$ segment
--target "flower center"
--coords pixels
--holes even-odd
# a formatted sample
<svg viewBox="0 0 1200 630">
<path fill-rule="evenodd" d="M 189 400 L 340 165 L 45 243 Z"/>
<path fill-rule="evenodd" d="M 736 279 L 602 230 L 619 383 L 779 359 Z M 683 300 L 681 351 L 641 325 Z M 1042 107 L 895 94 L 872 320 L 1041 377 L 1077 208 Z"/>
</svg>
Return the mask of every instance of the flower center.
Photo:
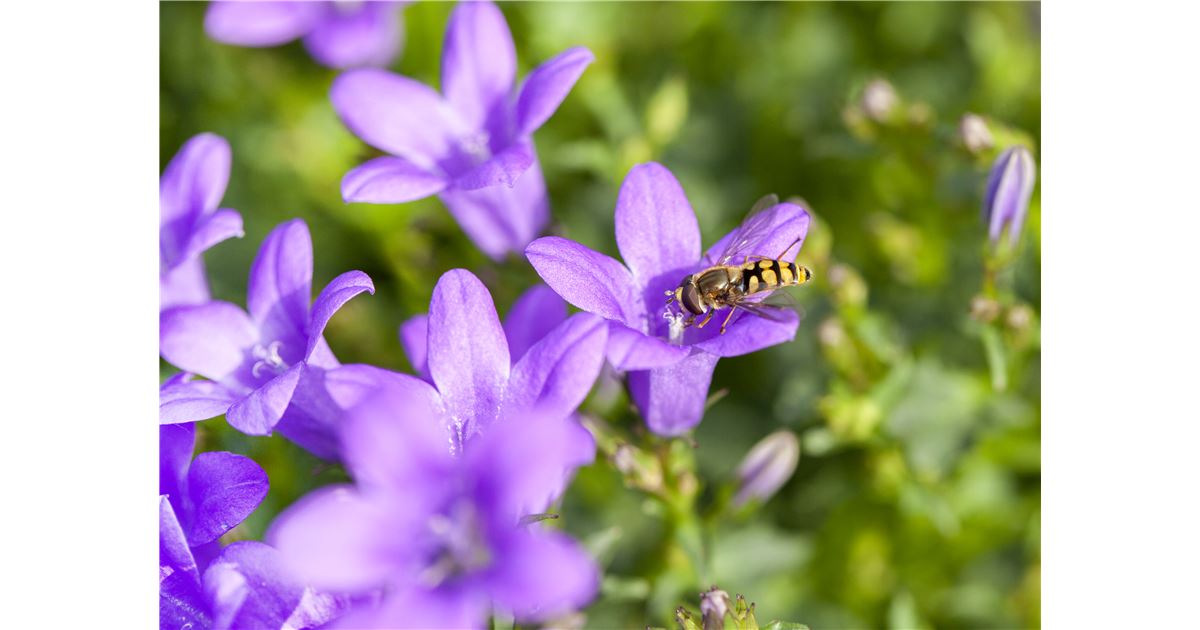
<svg viewBox="0 0 1200 630">
<path fill-rule="evenodd" d="M 430 586 L 436 586 L 455 577 L 478 571 L 490 565 L 492 560 L 477 511 L 471 503 L 464 499 L 459 499 L 446 514 L 439 514 L 429 518 L 428 527 L 435 539 L 438 551 L 434 554 L 432 563 L 420 576 L 421 581 Z"/>
<path fill-rule="evenodd" d="M 280 355 L 280 349 L 282 345 L 280 341 L 272 341 L 269 345 L 256 344 L 252 349 L 252 355 L 257 360 L 252 367 L 252 374 L 255 378 L 259 378 L 264 374 L 279 375 L 289 368 Z"/>
<path fill-rule="evenodd" d="M 489 143 L 490 139 L 489 133 L 481 130 L 460 140 L 459 145 L 461 151 L 472 160 L 475 165 L 483 162 L 492 157 Z"/>
<path fill-rule="evenodd" d="M 663 312 L 662 317 L 668 321 L 668 336 L 669 342 L 673 345 L 682 345 L 683 336 L 685 328 L 685 315 L 681 312 L 674 312 L 669 307 Z"/>
</svg>

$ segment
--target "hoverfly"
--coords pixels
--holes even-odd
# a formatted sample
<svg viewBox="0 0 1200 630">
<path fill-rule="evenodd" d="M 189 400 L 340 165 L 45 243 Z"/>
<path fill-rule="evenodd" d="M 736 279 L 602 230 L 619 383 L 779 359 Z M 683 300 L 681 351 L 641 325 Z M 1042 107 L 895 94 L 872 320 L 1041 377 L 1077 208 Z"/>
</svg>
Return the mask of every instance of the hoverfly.
<svg viewBox="0 0 1200 630">
<path fill-rule="evenodd" d="M 804 284 L 811 280 L 812 274 L 808 268 L 782 259 L 801 240 L 800 236 L 774 257 L 764 256 L 762 252 L 748 252 L 748 246 L 758 242 L 775 228 L 764 210 L 779 204 L 778 196 L 772 194 L 764 197 L 755 204 L 739 228 L 729 236 L 725 248 L 709 267 L 684 277 L 677 288 L 666 291 L 668 305 L 678 302 L 688 316 L 683 323 L 684 327 L 695 324 L 698 329 L 704 327 L 719 309 L 728 308 L 729 312 L 721 326 L 720 335 L 724 333 L 735 313 L 740 310 L 775 321 L 781 320 L 771 306 L 763 304 L 758 300 L 780 288 Z M 741 264 L 729 265 L 729 261 L 739 257 L 745 259 Z M 697 317 L 702 317 L 699 323 L 695 323 Z"/>
</svg>

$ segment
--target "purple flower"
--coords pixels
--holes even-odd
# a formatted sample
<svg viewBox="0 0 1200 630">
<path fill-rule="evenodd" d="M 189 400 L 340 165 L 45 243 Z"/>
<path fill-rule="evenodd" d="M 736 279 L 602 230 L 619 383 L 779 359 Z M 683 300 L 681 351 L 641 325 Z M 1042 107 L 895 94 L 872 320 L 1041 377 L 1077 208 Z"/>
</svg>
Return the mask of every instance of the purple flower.
<svg viewBox="0 0 1200 630">
<path fill-rule="evenodd" d="M 527 350 L 567 319 L 566 302 L 556 293 L 544 284 L 537 284 L 521 295 L 514 303 L 503 323 L 503 329 L 511 361 L 515 364 Z M 426 381 L 430 381 L 427 358 L 428 314 L 419 314 L 405 321 L 400 328 L 399 335 L 403 349 L 415 371 Z"/>
<path fill-rule="evenodd" d="M 319 455 L 331 458 L 336 452 L 336 444 L 329 444 L 324 426 L 328 419 L 305 411 L 305 405 L 291 404 L 294 400 L 315 403 L 329 398 L 325 381 L 339 364 L 321 334 L 329 320 L 344 303 L 361 292 L 374 292 L 372 280 L 360 271 L 345 272 L 329 283 L 311 305 L 312 243 L 306 224 L 298 219 L 280 225 L 266 237 L 251 270 L 247 297 L 248 313 L 232 303 L 216 301 L 164 311 L 160 319 L 160 352 L 165 359 L 187 373 L 165 383 L 160 392 L 160 422 L 164 424 L 190 422 L 225 414 L 230 424 L 246 434 L 269 435 L 277 425 L 285 435 Z M 209 380 L 194 380 L 193 372 Z"/>
<path fill-rule="evenodd" d="M 178 305 L 204 303 L 210 298 L 202 255 L 205 250 L 226 239 L 243 235 L 241 216 L 235 210 L 217 209 L 229 179 L 231 155 L 229 144 L 221 137 L 206 133 L 191 138 L 169 163 L 160 180 L 160 311 Z"/>
<path fill-rule="evenodd" d="M 442 94 L 412 79 L 381 70 L 364 69 L 347 72 L 336 79 L 330 93 L 334 108 L 350 130 L 369 144 L 389 154 L 369 161 L 346 174 L 341 185 L 346 202 L 401 203 L 438 194 L 465 232 L 488 255 L 498 259 L 508 251 L 518 251 L 541 231 L 549 217 L 546 195 L 531 136 L 550 117 L 594 56 L 585 48 L 570 48 L 532 71 L 518 90 L 513 89 L 517 61 L 511 36 L 501 11 L 491 2 L 462 2 L 454 9 L 448 26 L 442 56 Z"/>
<path fill-rule="evenodd" d="M 510 314 L 509 331 L 502 327 L 491 297 L 485 286 L 469 271 L 458 269 L 445 273 L 435 286 L 427 318 L 410 320 L 400 331 L 411 361 L 429 382 L 414 379 L 407 385 L 412 396 L 431 400 L 430 407 L 439 425 L 445 428 L 452 452 L 460 452 L 467 441 L 484 432 L 502 415 L 535 407 L 552 416 L 566 417 L 573 413 L 589 392 L 603 364 L 608 330 L 603 319 L 584 313 L 556 321 L 553 303 L 543 291 L 527 293 Z M 576 422 L 569 421 L 571 468 L 586 463 L 594 456 L 594 443 L 589 433 Z M 527 328 L 536 321 L 545 327 L 539 333 Z M 548 312 L 533 314 L 534 307 L 544 307 Z M 540 506 L 530 508 L 533 512 L 549 503 L 549 498 Z M 513 316 L 520 318 L 521 325 L 513 324 Z"/>
<path fill-rule="evenodd" d="M 1030 152 L 1024 146 L 1015 146 L 1007 149 L 1000 154 L 994 164 L 989 175 L 983 206 L 983 217 L 989 231 L 989 237 L 993 244 L 998 242 L 1002 232 L 1007 225 L 1010 245 L 1015 245 L 1019 239 L 1036 180 L 1036 165 Z"/>
<path fill-rule="evenodd" d="M 219 537 L 242 522 L 260 503 L 268 492 L 268 478 L 261 468 L 248 458 L 226 452 L 206 452 L 192 458 L 194 446 L 194 424 L 160 426 L 160 628 L 219 629 L 257 627 L 280 627 L 290 620 L 292 627 L 308 627 L 323 624 L 339 611 L 340 601 L 305 587 L 284 570 L 277 551 L 259 542 L 239 542 L 220 549 Z"/>
<path fill-rule="evenodd" d="M 507 415 L 453 456 L 447 446 L 447 434 L 438 423 L 445 412 L 438 397 L 414 396 L 413 391 L 387 386 L 350 411 L 343 426 L 344 458 L 357 485 L 329 487 L 316 491 L 285 511 L 272 526 L 268 537 L 294 569 L 318 588 L 349 595 L 384 593 L 380 604 L 352 610 L 339 625 L 348 628 L 485 628 L 491 609 L 507 611 L 523 622 L 540 621 L 584 606 L 598 588 L 598 569 L 586 552 L 567 535 L 521 520 L 558 487 L 557 476 L 567 463 L 565 444 L 571 439 L 569 425 L 563 417 L 545 413 L 543 409 Z M 459 364 L 485 363 L 506 357 L 463 356 Z M 441 374 L 439 359 L 433 361 L 433 374 Z M 491 405 L 477 397 L 476 404 Z"/>
<path fill-rule="evenodd" d="M 406 2 L 371 2 L 237 1 L 212 1 L 205 18 L 205 30 L 211 38 L 226 44 L 254 47 L 276 46 L 301 38 L 311 56 L 326 67 L 347 68 L 362 66 L 386 66 L 395 59 L 404 40 L 398 13 Z"/>
<path fill-rule="evenodd" d="M 735 318 L 722 335 L 716 326 L 686 329 L 677 345 L 670 342 L 665 292 L 678 286 L 684 277 L 714 264 L 734 234 L 722 238 L 701 258 L 699 229 L 695 215 L 679 183 L 666 168 L 654 162 L 633 167 L 621 187 L 615 211 L 617 245 L 626 264 L 562 237 L 543 237 L 528 245 L 526 256 L 545 282 L 572 305 L 610 320 L 607 358 L 616 370 L 629 371 L 629 391 L 651 430 L 662 435 L 679 435 L 696 425 L 701 420 L 712 375 L 718 358 L 745 354 L 794 339 L 799 317 L 790 312 L 780 313 L 779 321 L 743 315 Z M 809 213 L 795 204 L 781 203 L 763 211 L 756 219 L 766 229 L 754 230 L 744 253 L 775 257 L 798 238 L 802 242 L 809 225 Z M 792 247 L 783 258 L 792 260 L 799 248 Z M 742 260 L 734 258 L 728 264 L 739 264 Z"/>
<path fill-rule="evenodd" d="M 504 392 L 488 396 L 505 400 L 501 408 L 534 404 L 553 414 L 571 415 L 565 446 L 568 457 L 560 484 L 544 503 L 548 504 L 564 490 L 575 467 L 590 463 L 595 458 L 595 441 L 573 412 L 584 399 L 598 375 L 603 363 L 607 331 L 602 319 L 584 313 L 568 319 L 565 302 L 546 285 L 536 285 L 516 299 L 500 331 L 490 324 L 476 329 L 457 318 L 439 318 L 431 327 L 429 314 L 411 317 L 400 328 L 401 343 L 415 371 L 436 389 L 454 394 L 460 385 L 443 377 L 441 384 L 429 373 L 429 340 L 462 336 L 471 339 L 471 353 L 488 356 L 506 353 L 512 366 Z M 453 271 L 442 277 L 448 288 L 462 282 L 467 289 L 459 295 L 470 295 L 470 299 L 458 302 L 435 289 L 435 301 L 444 299 L 452 303 L 442 313 L 453 313 L 456 308 L 471 309 L 478 313 L 477 322 L 496 322 L 498 318 L 485 287 L 469 272 Z M 439 422 L 450 429 L 452 443 L 456 448 L 494 422 L 489 410 L 482 413 L 463 413 L 455 418 L 442 416 Z M 444 401 L 439 408 L 448 408 Z"/>
</svg>

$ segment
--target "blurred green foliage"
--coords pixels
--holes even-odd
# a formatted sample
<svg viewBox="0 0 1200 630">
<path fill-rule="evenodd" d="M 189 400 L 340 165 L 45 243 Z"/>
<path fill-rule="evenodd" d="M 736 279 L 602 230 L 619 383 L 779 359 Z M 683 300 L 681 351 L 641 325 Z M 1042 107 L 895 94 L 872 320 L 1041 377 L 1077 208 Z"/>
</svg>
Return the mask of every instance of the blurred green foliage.
<svg viewBox="0 0 1200 630">
<path fill-rule="evenodd" d="M 1040 129 L 1040 5 L 1020 3 L 540 3 L 501 5 L 514 33 L 522 72 L 571 45 L 587 45 L 598 59 L 536 139 L 551 199 L 555 231 L 615 256 L 612 216 L 618 185 L 631 165 L 648 160 L 662 161 L 682 181 L 708 244 L 735 225 L 758 197 L 769 192 L 806 199 L 818 218 L 798 261 L 815 270 L 816 282 L 795 292 L 807 312 L 795 342 L 719 363 L 712 388 L 728 395 L 714 403 L 683 457 L 698 466 L 697 512 L 712 512 L 738 461 L 757 440 L 783 426 L 800 434 L 804 451 L 795 476 L 765 505 L 707 519 L 697 564 L 680 560 L 663 506 L 631 486 L 604 457 L 580 472 L 562 507 L 561 526 L 587 543 L 606 566 L 602 595 L 586 613 L 589 628 L 671 625 L 680 603 L 695 608 L 699 591 L 714 583 L 757 602 L 758 618 L 798 621 L 813 627 L 1039 627 L 1040 390 L 1037 313 L 1040 307 L 1040 202 L 1036 192 L 1021 246 L 1010 260 L 992 266 L 978 207 L 992 150 L 972 156 L 957 139 L 958 119 L 967 111 L 987 117 L 998 145 L 1023 141 L 1036 153 Z M 291 217 L 303 217 L 313 230 L 317 287 L 345 269 L 362 269 L 375 280 L 378 294 L 353 300 L 332 321 L 326 335 L 341 360 L 408 370 L 395 334 L 400 321 L 425 309 L 435 280 L 447 268 L 468 267 L 488 284 L 502 313 L 537 277 L 520 258 L 495 266 L 473 248 L 435 198 L 398 206 L 344 205 L 339 196 L 340 177 L 371 153 L 339 123 L 326 97 L 335 72 L 313 63 L 298 44 L 270 49 L 239 49 L 210 42 L 202 31 L 203 3 L 161 4 L 161 164 L 194 134 L 210 130 L 230 140 L 234 167 L 224 204 L 243 213 L 247 238 L 218 245 L 206 257 L 216 297 L 242 303 L 250 261 L 269 228 Z M 265 503 L 232 537 L 260 538 L 274 515 L 311 488 L 346 477 L 278 437 L 248 439 L 217 420 L 201 423 L 201 450 L 228 450 L 253 456 L 268 472 L 273 486 Z M 393 69 L 435 85 L 449 4 L 419 3 L 405 10 L 407 43 Z M 638 423 L 619 388 L 602 382 L 585 410 L 636 436 Z M 878 77 L 893 84 L 898 99 L 887 115 L 874 117 L 859 104 L 863 88 Z"/>
</svg>

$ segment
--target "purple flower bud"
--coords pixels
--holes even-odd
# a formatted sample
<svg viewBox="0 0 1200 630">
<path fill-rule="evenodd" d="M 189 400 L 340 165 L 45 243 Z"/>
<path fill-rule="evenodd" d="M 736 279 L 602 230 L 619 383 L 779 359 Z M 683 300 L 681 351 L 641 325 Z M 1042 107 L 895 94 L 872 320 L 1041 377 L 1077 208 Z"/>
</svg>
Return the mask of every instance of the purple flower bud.
<svg viewBox="0 0 1200 630">
<path fill-rule="evenodd" d="M 975 154 L 988 149 L 994 145 L 994 139 L 984 117 L 971 113 L 967 113 L 961 118 L 959 126 L 959 134 L 962 144 L 970 153 Z"/>
<path fill-rule="evenodd" d="M 704 630 L 722 630 L 725 626 L 724 620 L 731 607 L 730 596 L 715 585 L 701 595 L 700 609 L 702 614 L 702 621 Z"/>
<path fill-rule="evenodd" d="M 795 470 L 800 457 L 800 444 L 794 433 L 786 430 L 780 430 L 765 437 L 749 451 L 737 469 L 740 484 L 734 499 L 734 506 L 742 506 L 752 498 L 764 501 L 770 498 L 791 476 Z"/>
<path fill-rule="evenodd" d="M 989 232 L 989 238 L 993 244 L 998 243 L 1002 231 L 1007 225 L 1010 244 L 1015 245 L 1019 237 L 1028 209 L 1036 178 L 1036 166 L 1033 158 L 1028 149 L 1018 145 L 1007 149 L 997 158 L 990 172 L 983 204 L 983 217 Z"/>
</svg>

